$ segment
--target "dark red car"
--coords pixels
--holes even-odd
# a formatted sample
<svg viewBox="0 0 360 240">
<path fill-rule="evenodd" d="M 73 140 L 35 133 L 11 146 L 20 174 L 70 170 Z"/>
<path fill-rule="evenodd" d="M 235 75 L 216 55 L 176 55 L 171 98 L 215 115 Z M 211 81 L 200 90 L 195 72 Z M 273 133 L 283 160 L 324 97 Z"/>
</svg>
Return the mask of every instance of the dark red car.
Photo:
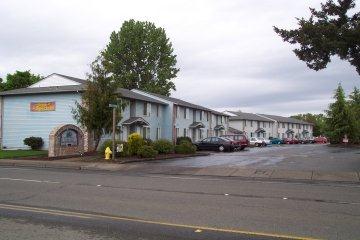
<svg viewBox="0 0 360 240">
<path fill-rule="evenodd" d="M 320 137 L 317 137 L 314 139 L 315 143 L 322 144 L 326 144 L 327 142 L 327 138 L 322 136 L 318 136 Z"/>
<path fill-rule="evenodd" d="M 290 138 L 283 138 L 283 143 L 286 144 L 294 144 L 294 139 Z"/>
<path fill-rule="evenodd" d="M 250 144 L 249 140 L 246 135 L 242 134 L 229 134 L 225 135 L 220 136 L 226 138 L 227 138 L 232 140 L 235 144 L 239 146 L 240 150 L 242 150 L 249 146 Z"/>
</svg>

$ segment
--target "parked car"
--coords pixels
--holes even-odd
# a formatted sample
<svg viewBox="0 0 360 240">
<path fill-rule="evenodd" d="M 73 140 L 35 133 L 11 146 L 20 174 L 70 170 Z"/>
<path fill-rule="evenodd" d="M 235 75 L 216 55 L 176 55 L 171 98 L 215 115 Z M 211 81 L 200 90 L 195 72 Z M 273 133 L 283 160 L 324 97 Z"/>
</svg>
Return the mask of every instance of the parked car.
<svg viewBox="0 0 360 240">
<path fill-rule="evenodd" d="M 291 139 L 293 140 L 293 144 L 299 144 L 300 142 L 300 140 L 296 138 Z"/>
<path fill-rule="evenodd" d="M 239 150 L 241 150 L 245 149 L 245 148 L 250 146 L 250 144 L 249 140 L 246 135 L 242 134 L 226 134 L 228 135 L 223 135 L 219 137 L 224 137 L 230 139 L 235 142 L 235 144 L 239 146 Z"/>
<path fill-rule="evenodd" d="M 250 146 L 257 146 L 255 147 L 261 146 L 265 146 L 265 142 L 264 142 L 258 138 L 256 137 L 251 137 L 250 140 Z"/>
<path fill-rule="evenodd" d="M 222 152 L 225 151 L 233 151 L 237 147 L 235 142 L 229 139 L 221 137 L 209 137 L 197 142 L 196 141 L 194 145 L 197 147 L 197 150 L 213 150 Z"/>
<path fill-rule="evenodd" d="M 270 140 L 271 144 L 283 144 L 283 140 L 279 138 L 271 138 Z"/>
<path fill-rule="evenodd" d="M 314 144 L 315 142 L 315 138 L 314 137 L 310 137 L 309 139 L 308 137 L 309 143 Z"/>
<path fill-rule="evenodd" d="M 283 138 L 283 143 L 286 144 L 294 144 L 294 140 L 291 138 Z"/>
<path fill-rule="evenodd" d="M 327 142 L 327 138 L 323 136 L 318 136 L 320 137 L 317 137 L 314 139 L 315 143 L 322 144 L 326 144 Z"/>
<path fill-rule="evenodd" d="M 262 141 L 263 141 L 265 147 L 266 146 L 271 144 L 271 141 L 268 139 L 262 138 L 264 137 L 259 137 L 258 139 Z"/>
</svg>

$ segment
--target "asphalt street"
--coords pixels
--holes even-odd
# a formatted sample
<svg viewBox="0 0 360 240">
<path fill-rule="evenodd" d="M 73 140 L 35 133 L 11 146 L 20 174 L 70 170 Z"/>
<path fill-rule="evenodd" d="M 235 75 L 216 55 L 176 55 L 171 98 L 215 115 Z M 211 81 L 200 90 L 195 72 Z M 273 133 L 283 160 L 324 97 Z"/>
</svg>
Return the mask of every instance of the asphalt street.
<svg viewBox="0 0 360 240">
<path fill-rule="evenodd" d="M 248 148 L 244 151 L 219 153 L 213 153 L 209 156 L 202 156 L 189 159 L 189 161 L 184 161 L 183 159 L 146 163 L 150 165 L 153 164 L 172 166 L 197 167 L 219 166 L 224 167 L 245 167 L 250 168 L 273 169 L 295 170 L 314 171 L 360 171 L 360 148 L 331 147 L 327 145 L 317 144 L 297 144 L 295 145 L 276 145 L 259 148 Z"/>
<path fill-rule="evenodd" d="M 146 175 L 129 175 L 125 174 L 62 170 L 15 168 L 0 168 L 0 233 L 0 239 L 277 239 L 281 238 L 298 239 L 306 238 L 335 239 L 360 239 L 360 186 L 356 184 L 310 183 L 246 181 L 237 179 Z"/>
</svg>

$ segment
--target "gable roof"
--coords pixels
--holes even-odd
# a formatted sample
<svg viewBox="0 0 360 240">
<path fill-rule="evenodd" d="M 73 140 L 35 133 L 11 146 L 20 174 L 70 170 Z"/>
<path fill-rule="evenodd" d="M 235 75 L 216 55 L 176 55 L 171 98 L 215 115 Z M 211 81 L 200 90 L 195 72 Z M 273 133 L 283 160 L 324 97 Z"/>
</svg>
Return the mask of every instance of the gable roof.
<svg viewBox="0 0 360 240">
<path fill-rule="evenodd" d="M 23 88 L 6 91 L 0 92 L 0 96 L 19 95 L 25 95 L 50 93 L 54 94 L 54 93 L 77 92 L 81 92 L 85 91 L 86 87 L 86 84 L 81 84 L 79 85 L 73 85 L 57 86 L 45 87 L 27 88 Z M 122 98 L 139 100 L 149 102 L 165 105 L 168 105 L 165 103 L 157 100 L 153 98 L 148 97 L 126 89 L 125 89 L 120 88 L 115 91 L 120 94 Z"/>
<path fill-rule="evenodd" d="M 54 93 L 73 92 L 81 92 L 85 90 L 85 85 L 81 84 L 82 85 L 77 85 L 57 86 L 46 87 L 26 88 L 22 88 L 6 91 L 0 92 L 0 96 L 17 95 L 27 95 L 31 94 L 48 93 Z"/>
<path fill-rule="evenodd" d="M 194 109 L 197 109 L 210 112 L 215 114 L 220 115 L 228 116 L 227 114 L 216 111 L 206 107 L 188 102 L 180 99 L 171 97 L 149 92 L 146 92 L 141 90 L 135 89 L 138 91 L 140 91 L 154 96 L 174 103 L 177 105 Z"/>
<path fill-rule="evenodd" d="M 70 80 L 77 82 L 81 84 L 83 84 L 87 82 L 87 80 L 78 78 L 65 75 L 56 73 L 54 73 L 48 76 L 54 75 L 57 75 Z"/>
<path fill-rule="evenodd" d="M 307 122 L 293 118 L 280 116 L 275 115 L 263 114 L 258 114 L 264 116 L 279 122 L 289 123 L 302 124 L 307 124 L 314 125 L 311 123 Z"/>
<path fill-rule="evenodd" d="M 228 111 L 228 112 L 233 114 L 237 116 L 230 116 L 229 120 L 250 120 L 259 121 L 272 122 L 271 120 L 264 117 L 260 116 L 256 114 L 243 112 Z"/>
</svg>

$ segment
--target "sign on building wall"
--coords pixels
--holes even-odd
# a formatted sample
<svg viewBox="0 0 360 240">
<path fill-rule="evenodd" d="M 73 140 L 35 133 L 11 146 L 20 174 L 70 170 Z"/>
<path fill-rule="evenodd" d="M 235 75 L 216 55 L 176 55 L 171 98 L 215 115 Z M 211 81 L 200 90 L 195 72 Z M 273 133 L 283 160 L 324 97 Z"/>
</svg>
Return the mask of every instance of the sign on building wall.
<svg viewBox="0 0 360 240">
<path fill-rule="evenodd" d="M 56 106 L 55 102 L 31 102 L 30 105 L 30 111 L 35 112 L 40 112 L 51 111 L 55 111 Z"/>
</svg>

